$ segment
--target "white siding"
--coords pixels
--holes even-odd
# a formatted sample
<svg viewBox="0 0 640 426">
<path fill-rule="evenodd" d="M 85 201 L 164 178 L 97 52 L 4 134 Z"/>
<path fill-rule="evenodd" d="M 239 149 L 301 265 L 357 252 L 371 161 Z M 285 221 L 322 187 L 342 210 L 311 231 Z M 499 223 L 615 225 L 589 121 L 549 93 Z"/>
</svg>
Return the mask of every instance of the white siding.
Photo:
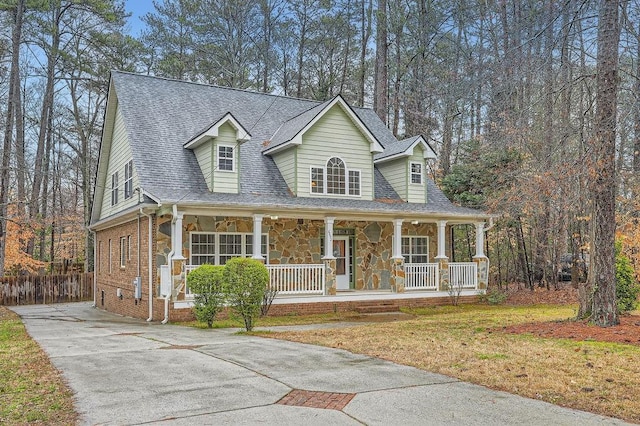
<svg viewBox="0 0 640 426">
<path fill-rule="evenodd" d="M 213 142 L 214 141 L 210 140 L 195 148 L 194 152 L 205 180 L 210 191 L 212 191 L 212 177 L 211 172 L 214 159 L 213 154 Z"/>
<path fill-rule="evenodd" d="M 218 132 L 218 136 L 214 141 L 215 147 L 213 181 L 213 192 L 230 193 L 239 193 L 238 179 L 239 173 L 239 146 L 236 138 L 237 132 L 230 124 L 226 123 L 219 127 Z M 232 146 L 234 147 L 233 153 L 234 157 L 234 171 L 219 171 L 217 165 L 217 151 L 219 145 Z"/>
<path fill-rule="evenodd" d="M 289 188 L 293 193 L 297 195 L 296 174 L 296 149 L 289 149 L 278 153 L 272 156 L 272 157 Z"/>
<path fill-rule="evenodd" d="M 413 151 L 413 155 L 407 159 L 407 170 L 408 194 L 407 201 L 411 203 L 426 203 L 426 186 L 425 182 L 426 176 L 425 164 L 422 147 L 418 144 Z M 419 185 L 411 183 L 411 177 L 410 175 L 411 171 L 410 167 L 412 162 L 422 164 L 422 184 Z"/>
<path fill-rule="evenodd" d="M 297 196 L 348 197 L 369 200 L 373 199 L 373 170 L 372 155 L 369 142 L 345 113 L 339 105 L 335 105 L 310 129 L 303 135 L 302 144 L 297 147 Z M 310 194 L 310 167 L 325 167 L 327 160 L 332 157 L 339 157 L 346 163 L 346 167 L 351 170 L 360 170 L 361 186 L 361 196 L 357 197 L 345 195 L 326 195 Z"/>
<path fill-rule="evenodd" d="M 408 162 L 406 157 L 405 157 L 379 164 L 377 166 L 380 171 L 394 189 L 403 200 L 408 200 L 408 194 L 407 181 L 408 183 L 407 166 Z"/>
<path fill-rule="evenodd" d="M 119 106 L 116 109 L 114 127 L 112 135 L 111 147 L 109 154 L 107 171 L 104 183 L 105 187 L 104 189 L 100 219 L 105 218 L 125 209 L 133 206 L 138 203 L 138 193 L 134 190 L 139 187 L 139 181 L 136 168 L 134 164 L 133 171 L 133 196 L 127 199 L 124 198 L 125 166 L 132 158 L 131 148 L 127 133 Z M 111 175 L 117 171 L 118 173 L 118 203 L 114 206 L 111 205 Z"/>
</svg>

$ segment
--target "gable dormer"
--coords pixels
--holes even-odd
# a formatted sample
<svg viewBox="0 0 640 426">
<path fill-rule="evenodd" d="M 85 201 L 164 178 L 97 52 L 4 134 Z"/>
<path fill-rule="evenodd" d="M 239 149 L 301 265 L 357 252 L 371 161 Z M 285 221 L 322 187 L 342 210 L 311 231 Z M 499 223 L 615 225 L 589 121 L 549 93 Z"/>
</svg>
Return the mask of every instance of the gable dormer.
<svg viewBox="0 0 640 426">
<path fill-rule="evenodd" d="M 397 143 L 386 147 L 385 151 L 375 156 L 374 162 L 376 166 L 383 175 L 402 199 L 411 203 L 425 203 L 427 199 L 426 189 L 427 187 L 426 178 L 426 159 L 436 159 L 435 152 L 422 136 L 417 136 L 400 141 Z"/>
<path fill-rule="evenodd" d="M 247 130 L 239 123 L 231 113 L 227 113 L 219 120 L 184 144 L 184 148 L 193 150 L 204 178 L 210 191 L 225 193 L 238 193 L 240 188 L 239 155 L 239 148 L 240 144 L 249 140 L 251 136 Z"/>
<path fill-rule="evenodd" d="M 341 96 L 337 96 L 333 99 L 318 105 L 283 123 L 263 149 L 263 153 L 272 157 L 292 192 L 298 197 L 343 197 L 370 200 L 374 199 L 374 180 L 373 155 L 383 151 L 383 147 L 363 122 Z"/>
</svg>

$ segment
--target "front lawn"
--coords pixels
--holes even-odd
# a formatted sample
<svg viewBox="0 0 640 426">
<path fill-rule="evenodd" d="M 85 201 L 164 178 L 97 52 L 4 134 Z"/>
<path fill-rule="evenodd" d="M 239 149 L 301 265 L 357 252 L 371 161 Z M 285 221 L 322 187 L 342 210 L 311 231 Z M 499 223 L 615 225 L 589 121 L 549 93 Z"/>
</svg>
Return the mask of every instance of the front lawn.
<svg viewBox="0 0 640 426">
<path fill-rule="evenodd" d="M 5 307 L 0 306 L 0 424 L 7 425 L 41 424 L 52 425 L 70 425 L 76 423 L 77 415 L 74 410 L 71 392 L 62 380 L 58 372 L 51 364 L 45 353 L 28 335 L 19 317 Z"/>
<path fill-rule="evenodd" d="M 615 417 L 634 422 L 640 422 L 640 399 L 636 396 L 640 385 L 640 346 L 594 341 L 579 341 L 536 337 L 531 334 L 516 334 L 503 332 L 502 328 L 511 325 L 528 323 L 566 320 L 576 315 L 572 306 L 529 306 L 525 307 L 464 305 L 457 307 L 437 307 L 411 311 L 418 316 L 414 320 L 372 324 L 347 328 L 275 333 L 269 333 L 272 337 L 344 349 L 451 376 L 466 381 L 555 404 Z"/>
</svg>

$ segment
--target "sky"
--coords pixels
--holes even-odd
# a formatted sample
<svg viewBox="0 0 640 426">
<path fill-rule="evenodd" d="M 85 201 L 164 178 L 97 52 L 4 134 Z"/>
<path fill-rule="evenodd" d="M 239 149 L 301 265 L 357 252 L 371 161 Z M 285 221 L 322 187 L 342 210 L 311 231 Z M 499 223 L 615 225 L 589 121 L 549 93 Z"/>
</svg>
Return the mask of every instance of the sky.
<svg viewBox="0 0 640 426">
<path fill-rule="evenodd" d="M 144 15 L 148 12 L 152 12 L 154 9 L 153 5 L 152 0 L 125 0 L 125 7 L 126 11 L 132 14 L 128 19 L 130 34 L 134 36 L 138 36 L 144 26 L 143 22 L 139 18 Z"/>
</svg>

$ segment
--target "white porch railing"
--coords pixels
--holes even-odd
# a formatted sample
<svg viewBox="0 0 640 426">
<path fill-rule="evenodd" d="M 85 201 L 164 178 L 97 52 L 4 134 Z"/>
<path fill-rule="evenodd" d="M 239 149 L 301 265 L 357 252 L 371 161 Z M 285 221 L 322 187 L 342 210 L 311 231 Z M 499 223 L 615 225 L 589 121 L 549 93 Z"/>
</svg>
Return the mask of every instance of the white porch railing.
<svg viewBox="0 0 640 426">
<path fill-rule="evenodd" d="M 185 297 L 188 298 L 193 297 L 193 295 L 190 290 L 188 283 L 188 277 L 190 272 L 198 268 L 201 265 L 185 265 Z"/>
<path fill-rule="evenodd" d="M 477 264 L 474 262 L 461 262 L 457 263 L 449 263 L 449 277 L 451 285 L 455 288 L 466 289 L 477 289 Z"/>
<path fill-rule="evenodd" d="M 439 264 L 435 263 L 404 263 L 405 275 L 405 289 L 410 290 L 438 290 L 440 281 Z M 454 288 L 463 289 L 477 289 L 477 264 L 474 262 L 458 262 L 454 263 L 449 263 L 449 281 Z"/>
<path fill-rule="evenodd" d="M 266 265 L 269 272 L 271 288 L 275 289 L 278 293 L 283 295 L 306 294 L 324 294 L 325 290 L 325 270 L 323 264 L 283 264 L 279 265 Z"/>
<path fill-rule="evenodd" d="M 405 289 L 410 290 L 416 289 L 429 290 L 437 290 L 439 281 L 439 265 L 436 263 L 404 263 L 405 273 Z"/>
</svg>

